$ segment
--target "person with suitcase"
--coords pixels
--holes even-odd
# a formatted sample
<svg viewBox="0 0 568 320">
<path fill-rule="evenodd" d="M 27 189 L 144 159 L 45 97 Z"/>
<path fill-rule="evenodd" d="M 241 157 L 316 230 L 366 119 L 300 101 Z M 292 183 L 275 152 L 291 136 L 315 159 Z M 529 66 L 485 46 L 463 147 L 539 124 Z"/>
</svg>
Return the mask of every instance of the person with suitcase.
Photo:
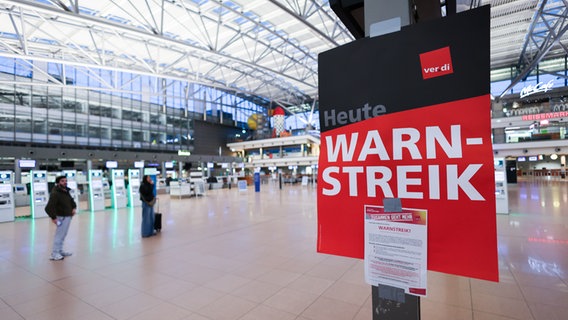
<svg viewBox="0 0 568 320">
<path fill-rule="evenodd" d="M 153 207 L 157 199 L 154 193 L 154 182 L 152 178 L 148 175 L 144 175 L 142 182 L 139 189 L 140 199 L 142 202 L 142 211 L 141 234 L 142 237 L 149 237 L 156 234 L 154 227 L 155 220 L 155 216 Z"/>
</svg>

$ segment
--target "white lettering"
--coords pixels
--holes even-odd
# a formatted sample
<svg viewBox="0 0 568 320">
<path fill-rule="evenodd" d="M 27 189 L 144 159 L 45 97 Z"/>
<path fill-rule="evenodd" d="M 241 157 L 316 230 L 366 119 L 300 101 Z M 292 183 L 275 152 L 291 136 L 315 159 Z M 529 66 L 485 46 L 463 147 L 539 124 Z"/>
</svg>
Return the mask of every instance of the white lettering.
<svg viewBox="0 0 568 320">
<path fill-rule="evenodd" d="M 439 200 L 445 196 L 446 200 L 458 200 L 465 195 L 472 201 L 484 201 L 485 199 L 475 187 L 471 181 L 479 171 L 483 164 L 468 164 L 463 171 L 458 172 L 458 162 L 443 165 L 430 160 L 442 159 L 463 159 L 463 147 L 462 138 L 468 141 L 472 137 L 461 137 L 461 125 L 452 125 L 444 130 L 437 126 L 425 127 L 422 132 L 415 128 L 392 128 L 391 142 L 385 145 L 383 138 L 388 135 L 377 130 L 370 130 L 364 133 L 365 139 L 359 139 L 359 132 L 344 134 L 326 136 L 326 150 L 324 154 L 328 163 L 341 163 L 341 166 L 329 166 L 322 170 L 323 196 L 335 196 L 343 192 L 347 193 L 349 197 L 357 197 L 366 191 L 366 196 L 376 198 L 377 194 L 387 197 L 397 197 L 403 199 L 430 199 Z M 397 163 L 389 163 L 389 166 L 365 166 L 361 163 L 385 161 L 402 160 Z M 421 152 L 425 152 L 425 157 L 431 161 L 427 165 L 417 161 L 423 159 Z M 441 194 L 443 189 L 446 189 L 445 195 Z"/>
<path fill-rule="evenodd" d="M 469 181 L 477 171 L 481 168 L 481 164 L 473 164 L 468 166 L 464 172 L 459 177 L 458 174 L 457 165 L 447 165 L 447 185 L 448 199 L 453 200 L 458 200 L 459 195 L 458 187 L 462 189 L 467 195 L 471 200 L 485 200 L 482 196 Z"/>
<path fill-rule="evenodd" d="M 428 165 L 429 181 L 429 195 L 430 199 L 434 199 L 438 200 L 440 199 L 439 174 L 439 166 L 437 165 L 430 165 L 429 167 Z"/>
<path fill-rule="evenodd" d="M 361 165 L 360 167 L 343 167 L 343 171 L 344 173 L 348 173 L 349 181 L 349 195 L 352 196 L 358 196 L 357 173 L 363 173 L 364 169 Z"/>
<path fill-rule="evenodd" d="M 393 160 L 402 160 L 402 152 L 403 148 L 407 149 L 410 153 L 412 159 L 423 159 L 416 145 L 420 138 L 420 133 L 417 129 L 411 128 L 402 128 L 400 129 L 393 129 Z M 403 136 L 407 136 L 410 138 L 407 140 L 403 140 Z"/>
<path fill-rule="evenodd" d="M 520 98 L 523 98 L 530 95 L 540 92 L 547 92 L 547 91 L 552 89 L 554 85 L 554 81 L 550 80 L 549 82 L 545 84 L 542 82 L 540 82 L 533 86 L 534 85 L 527 85 L 526 87 L 522 88 L 520 94 Z"/>
<path fill-rule="evenodd" d="M 327 189 L 324 187 L 322 191 L 322 194 L 328 196 L 333 196 L 337 195 L 340 191 L 341 189 L 341 185 L 339 181 L 333 177 L 332 178 L 331 173 L 339 173 L 339 167 L 326 167 L 322 173 L 322 177 L 325 182 L 331 185 L 332 185 L 332 189 Z"/>
<path fill-rule="evenodd" d="M 392 198 L 393 194 L 392 190 L 388 184 L 392 177 L 392 172 L 387 167 L 381 166 L 368 166 L 367 169 L 367 194 L 371 197 L 376 197 L 376 188 L 378 185 L 381 189 L 384 197 Z M 380 173 L 382 176 L 380 179 L 376 178 L 376 173 Z"/>
<path fill-rule="evenodd" d="M 366 161 L 368 155 L 378 155 L 380 160 L 390 160 L 389 156 L 385 147 L 378 131 L 376 130 L 370 130 L 367 134 L 362 150 L 358 158 L 358 161 Z M 376 147 L 371 147 L 372 144 Z"/>
<path fill-rule="evenodd" d="M 451 125 L 451 145 L 448 141 L 444 135 L 439 127 L 426 127 L 426 141 L 427 159 L 436 159 L 436 149 L 435 142 L 437 142 L 444 151 L 449 158 L 462 158 L 461 131 L 461 125 Z"/>
<path fill-rule="evenodd" d="M 407 190 L 409 185 L 421 186 L 421 179 L 415 178 L 409 178 L 407 174 L 411 172 L 421 172 L 423 167 L 415 165 L 416 166 L 397 166 L 397 181 L 398 179 L 397 189 L 398 197 L 408 199 L 423 199 L 423 192 L 411 192 Z"/>
<path fill-rule="evenodd" d="M 358 192 L 358 185 L 366 184 L 366 197 L 377 197 L 377 187 L 381 188 L 382 196 L 391 198 L 395 197 L 403 199 L 425 199 L 440 200 L 440 172 L 439 165 L 430 165 L 425 167 L 420 165 L 411 165 L 407 166 L 396 166 L 396 177 L 388 166 L 345 166 L 340 170 L 338 166 L 327 167 L 323 172 L 322 177 L 324 185 L 323 190 L 323 195 L 330 196 L 336 196 L 341 192 L 342 188 L 340 180 L 346 181 L 349 196 L 354 197 L 360 196 Z M 459 200 L 460 188 L 471 201 L 485 201 L 483 197 L 471 183 L 470 180 L 482 166 L 481 164 L 470 164 L 460 175 L 456 164 L 448 164 L 446 168 L 447 200 Z M 422 173 L 426 167 L 429 180 L 425 185 L 421 178 L 410 178 L 409 173 Z M 393 195 L 391 183 L 395 183 L 396 179 L 397 193 Z M 332 188 L 327 188 L 325 184 L 329 184 Z M 410 192 L 409 187 L 415 189 Z M 362 176 L 365 180 L 361 183 Z"/>
<path fill-rule="evenodd" d="M 330 162 L 336 162 L 341 150 L 342 156 L 342 161 L 351 161 L 354 153 L 357 141 L 358 136 L 357 132 L 351 134 L 351 140 L 349 145 L 347 145 L 346 135 L 342 134 L 337 136 L 337 143 L 334 147 L 332 136 L 326 136 L 327 148 L 327 157 Z"/>
</svg>

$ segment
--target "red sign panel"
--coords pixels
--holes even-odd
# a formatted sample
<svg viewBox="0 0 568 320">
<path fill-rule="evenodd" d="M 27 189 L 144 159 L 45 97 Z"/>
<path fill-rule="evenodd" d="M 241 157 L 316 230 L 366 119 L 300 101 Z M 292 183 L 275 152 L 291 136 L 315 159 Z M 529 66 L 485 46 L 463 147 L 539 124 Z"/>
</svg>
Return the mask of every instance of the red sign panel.
<svg viewBox="0 0 568 320">
<path fill-rule="evenodd" d="M 494 173 L 490 132 L 490 97 L 487 95 L 377 117 L 325 132 L 321 138 L 318 186 L 318 220 L 319 228 L 318 251 L 359 258 L 364 256 L 364 222 L 361 218 L 364 205 L 382 205 L 383 198 L 400 198 L 404 207 L 415 207 L 426 208 L 429 214 L 428 247 L 428 269 L 492 280 L 498 280 L 496 240 Z"/>
</svg>

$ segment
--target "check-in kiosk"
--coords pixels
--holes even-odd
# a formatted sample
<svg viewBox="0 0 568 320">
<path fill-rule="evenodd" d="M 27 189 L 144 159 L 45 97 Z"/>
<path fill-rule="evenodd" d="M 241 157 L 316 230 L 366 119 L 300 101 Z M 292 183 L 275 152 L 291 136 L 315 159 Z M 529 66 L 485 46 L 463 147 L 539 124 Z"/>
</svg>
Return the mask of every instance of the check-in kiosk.
<svg viewBox="0 0 568 320">
<path fill-rule="evenodd" d="M 10 171 L 0 171 L 0 222 L 5 222 L 14 221 L 15 217 L 15 206 L 12 186 L 14 173 Z"/>
<path fill-rule="evenodd" d="M 140 169 L 128 169 L 128 179 L 129 183 L 128 187 L 129 207 L 137 207 L 141 206 L 141 202 L 139 194 L 139 189 L 141 181 L 140 173 Z"/>
<path fill-rule="evenodd" d="M 103 174 L 102 170 L 89 170 L 89 207 L 91 211 L 97 211 L 105 209 L 105 198 L 103 184 Z"/>
<path fill-rule="evenodd" d="M 128 201 L 125 183 L 125 174 L 124 170 L 120 169 L 111 169 L 112 189 L 111 187 L 112 207 L 115 208 L 125 208 L 127 205 L 127 201 Z"/>
<path fill-rule="evenodd" d="M 504 158 L 494 158 L 495 180 L 495 186 L 496 208 L 496 212 L 500 214 L 508 214 L 509 212 L 508 195 L 507 182 L 506 167 Z"/>
<path fill-rule="evenodd" d="M 33 218 L 42 218 L 48 216 L 45 211 L 45 207 L 49 199 L 48 183 L 47 178 L 47 171 L 38 171 L 32 170 L 30 173 L 31 177 L 30 188 L 31 186 L 30 195 L 30 201 L 31 213 Z"/>
<path fill-rule="evenodd" d="M 64 170 L 63 172 L 64 174 L 67 178 L 67 186 L 70 190 L 69 192 L 72 197 L 77 205 L 78 208 L 79 206 L 80 195 L 80 191 L 78 187 L 77 179 L 77 171 L 75 170 Z"/>
<path fill-rule="evenodd" d="M 30 206 L 30 197 L 29 195 L 27 186 L 24 184 L 14 184 L 13 187 L 13 194 L 16 208 L 17 207 Z"/>
</svg>

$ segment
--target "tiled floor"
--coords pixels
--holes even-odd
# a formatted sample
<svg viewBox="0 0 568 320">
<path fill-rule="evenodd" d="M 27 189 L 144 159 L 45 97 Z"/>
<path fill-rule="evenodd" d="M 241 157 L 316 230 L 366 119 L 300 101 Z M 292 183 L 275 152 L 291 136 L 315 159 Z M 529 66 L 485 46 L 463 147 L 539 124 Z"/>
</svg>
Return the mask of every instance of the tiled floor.
<svg viewBox="0 0 568 320">
<path fill-rule="evenodd" d="M 164 214 L 163 232 L 156 237 L 140 239 L 140 208 L 79 213 L 73 221 L 65 246 L 75 255 L 58 262 L 48 260 L 54 228 L 48 219 L 24 220 L 0 224 L 0 319 L 168 319 L 317 320 L 372 319 L 370 288 L 364 281 L 362 261 L 316 253 L 316 193 L 313 187 L 286 186 L 281 191 L 274 185 L 263 185 L 260 193 L 224 189 L 208 191 L 207 196 L 180 200 L 161 195 L 161 210 Z M 568 319 L 568 181 L 523 181 L 509 187 L 511 215 L 497 215 L 501 282 L 496 283 L 428 272 L 428 297 L 421 299 L 421 319 L 443 320 Z"/>
</svg>

